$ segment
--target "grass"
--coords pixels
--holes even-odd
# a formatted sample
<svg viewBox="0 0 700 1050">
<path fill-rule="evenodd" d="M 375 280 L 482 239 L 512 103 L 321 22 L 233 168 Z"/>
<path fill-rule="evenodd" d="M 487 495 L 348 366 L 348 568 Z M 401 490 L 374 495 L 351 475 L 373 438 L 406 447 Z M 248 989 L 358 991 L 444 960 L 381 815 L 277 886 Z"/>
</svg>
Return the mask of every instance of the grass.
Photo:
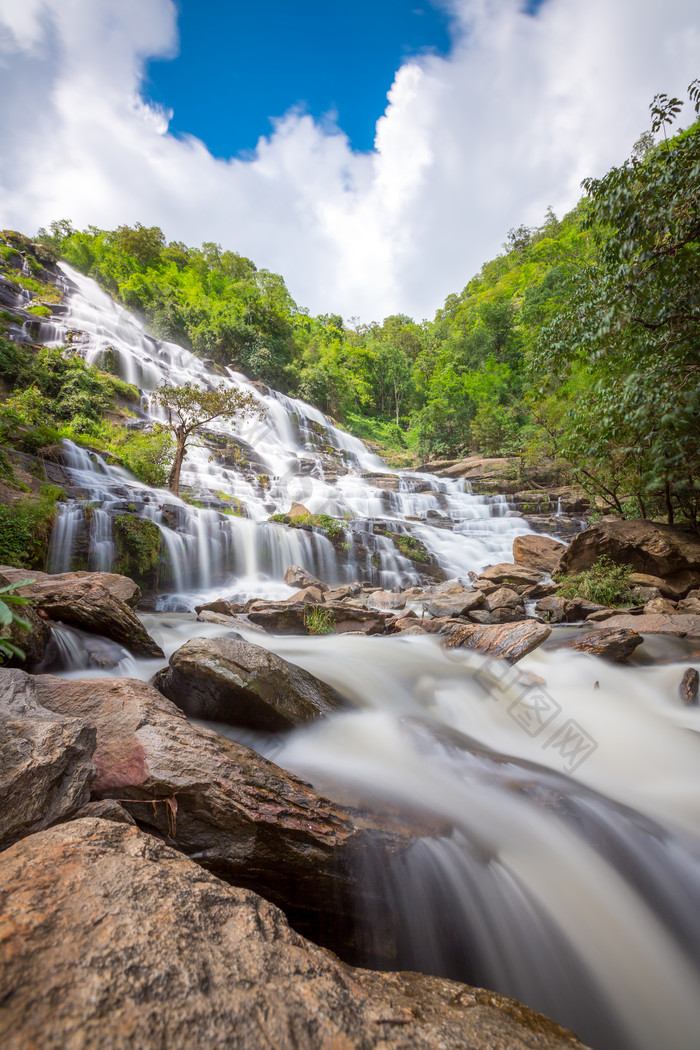
<svg viewBox="0 0 700 1050">
<path fill-rule="evenodd" d="M 333 633 L 334 629 L 334 620 L 331 611 L 318 606 L 307 609 L 304 619 L 305 626 L 309 634 L 316 635 L 325 635 Z"/>
<path fill-rule="evenodd" d="M 562 575 L 555 578 L 558 585 L 557 596 L 569 599 L 579 598 L 610 607 L 644 604 L 644 599 L 635 594 L 629 582 L 630 577 L 635 570 L 632 566 L 616 564 L 604 555 L 590 568 L 579 573 Z"/>
</svg>

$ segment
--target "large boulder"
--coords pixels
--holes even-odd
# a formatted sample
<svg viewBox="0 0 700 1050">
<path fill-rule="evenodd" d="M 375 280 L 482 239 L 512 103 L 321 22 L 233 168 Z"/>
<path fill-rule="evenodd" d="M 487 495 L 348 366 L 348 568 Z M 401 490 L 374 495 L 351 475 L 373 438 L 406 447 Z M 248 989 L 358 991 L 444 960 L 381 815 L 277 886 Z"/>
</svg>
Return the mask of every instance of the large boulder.
<svg viewBox="0 0 700 1050">
<path fill-rule="evenodd" d="M 92 758 L 96 743 L 96 730 L 81 719 L 58 714 L 43 707 L 36 697 L 35 680 L 22 671 L 7 669 L 0 673 L 0 850 L 21 837 L 70 816 L 87 803 L 90 797 L 90 786 L 95 774 Z"/>
<path fill-rule="evenodd" d="M 291 930 L 281 910 L 247 890 L 231 887 L 149 835 L 127 825 L 93 818 L 78 820 L 24 839 L 0 857 L 0 984 L 4 992 L 0 1036 L 5 1050 L 80 1048 L 84 1050 L 210 1050 L 215 1047 L 245 1050 L 273 1047 L 283 1050 L 408 1050 L 573 1050 L 582 1046 L 573 1034 L 511 999 L 447 980 L 410 973 L 382 973 L 352 968 Z"/>
<path fill-rule="evenodd" d="M 560 559 L 566 549 L 566 545 L 549 537 L 535 534 L 529 534 L 516 537 L 513 542 L 513 557 L 515 562 L 525 567 L 550 574 L 555 570 Z"/>
<path fill-rule="evenodd" d="M 540 571 L 520 565 L 505 563 L 500 563 L 496 565 L 490 566 L 479 574 L 479 580 L 500 586 L 506 586 L 520 593 L 530 589 L 534 585 L 542 581 L 544 573 Z"/>
<path fill-rule="evenodd" d="M 43 610 L 50 618 L 102 635 L 119 643 L 138 656 L 163 657 L 163 651 L 148 634 L 131 607 L 140 597 L 140 590 L 133 581 L 117 574 L 80 572 L 58 574 L 30 573 L 0 566 L 0 574 L 12 582 L 20 582 L 30 576 L 34 582 L 18 588 L 16 593 L 29 599 L 34 608 Z"/>
<path fill-rule="evenodd" d="M 25 606 L 13 606 L 14 610 L 22 620 L 15 619 L 9 624 L 0 625 L 0 638 L 9 641 L 22 650 L 25 655 L 24 661 L 17 657 L 13 657 L 9 663 L 16 666 L 22 666 L 32 669 L 38 666 L 47 658 L 51 648 L 52 640 L 50 624 L 35 611 L 29 604 Z M 5 579 L 0 574 L 0 586 L 4 587 L 10 581 Z"/>
<path fill-rule="evenodd" d="M 411 843 L 407 834 L 387 831 L 379 818 L 358 823 L 356 815 L 319 795 L 307 784 L 241 744 L 189 722 L 183 712 L 151 685 L 132 679 L 65 679 L 47 675 L 28 676 L 22 671 L 0 671 L 11 692 L 22 690 L 30 679 L 37 702 L 47 709 L 97 729 L 97 744 L 93 757 L 97 775 L 92 785 L 92 799 L 117 798 L 140 826 L 156 833 L 225 878 L 258 890 L 283 905 L 337 914 L 345 907 L 356 914 L 363 902 L 351 894 L 352 872 L 359 851 L 372 841 L 380 848 L 404 849 Z"/>
<path fill-rule="evenodd" d="M 433 618 L 454 617 L 466 615 L 474 610 L 485 608 L 486 604 L 485 596 L 482 591 L 466 587 L 453 581 L 447 583 L 437 587 L 427 606 L 427 611 Z"/>
<path fill-rule="evenodd" d="M 294 602 L 278 602 L 261 600 L 253 603 L 248 610 L 247 616 L 251 622 L 260 626 L 270 633 L 285 634 L 309 634 L 309 611 L 314 605 L 302 601 Z M 346 599 L 342 601 L 325 601 L 322 606 L 334 631 L 338 633 L 359 632 L 369 634 L 383 633 L 392 612 L 378 609 L 369 609 L 362 603 Z"/>
<path fill-rule="evenodd" d="M 286 730 L 345 707 L 346 703 L 336 691 L 307 672 L 259 646 L 243 640 L 222 638 L 218 639 L 191 639 L 171 655 L 169 667 L 155 676 L 154 685 L 189 716 L 251 728 L 264 732 Z"/>
<path fill-rule="evenodd" d="M 328 585 L 307 570 L 297 565 L 290 565 L 285 572 L 284 580 L 288 585 L 303 589 L 310 587 L 315 587 L 324 592 L 328 590 Z M 308 516 L 308 511 L 302 507 L 302 509 Z M 295 503 L 293 506 L 302 506 Z"/>
<path fill-rule="evenodd" d="M 687 577 L 687 592 L 693 587 L 692 580 L 696 580 L 694 586 L 700 585 L 700 540 L 674 527 L 640 519 L 627 520 L 602 520 L 591 525 L 574 539 L 561 556 L 558 567 L 559 572 L 579 572 L 589 568 L 603 555 L 615 563 L 629 565 L 640 572 L 665 579 L 683 572 Z"/>
<path fill-rule="evenodd" d="M 515 662 L 531 652 L 545 641 L 551 633 L 551 628 L 531 619 L 518 622 L 493 625 L 480 625 L 474 624 L 454 625 L 443 641 L 443 646 L 448 649 L 465 648 L 472 649 L 482 654 Z"/>
<path fill-rule="evenodd" d="M 615 662 L 626 662 L 638 646 L 643 643 L 643 639 L 638 632 L 622 627 L 609 627 L 607 621 L 605 627 L 596 630 L 582 637 L 576 638 L 566 644 L 573 650 L 590 654 Z"/>
<path fill-rule="evenodd" d="M 700 639 L 700 617 L 678 614 L 671 616 L 657 613 L 651 614 L 644 613 L 640 614 L 619 613 L 605 619 L 600 626 L 606 628 L 625 628 L 641 634 L 667 634 L 694 639 Z M 589 620 L 594 626 L 598 629 L 598 624 L 593 621 Z"/>
</svg>

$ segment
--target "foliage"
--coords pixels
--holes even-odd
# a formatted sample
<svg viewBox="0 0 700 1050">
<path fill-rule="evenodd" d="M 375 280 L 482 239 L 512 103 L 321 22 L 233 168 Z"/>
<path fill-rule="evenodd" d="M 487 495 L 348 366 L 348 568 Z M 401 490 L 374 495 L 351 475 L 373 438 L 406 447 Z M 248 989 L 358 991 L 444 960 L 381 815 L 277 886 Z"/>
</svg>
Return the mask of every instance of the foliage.
<svg viewBox="0 0 700 1050">
<path fill-rule="evenodd" d="M 113 520 L 114 535 L 117 547 L 117 557 L 112 571 L 131 577 L 148 587 L 154 586 L 160 559 L 162 540 L 160 531 L 155 523 L 149 520 L 136 518 L 130 515 L 125 514 L 116 516 Z"/>
<path fill-rule="evenodd" d="M 557 427 L 559 450 L 572 464 L 580 482 L 620 513 L 626 497 L 633 497 L 639 515 L 656 514 L 661 500 L 670 524 L 680 513 L 697 526 L 700 501 L 700 302 L 698 278 L 700 264 L 700 121 L 668 140 L 665 129 L 678 112 L 679 101 L 658 95 L 652 104 L 652 130 L 663 127 L 665 139 L 660 145 L 635 152 L 631 159 L 602 178 L 586 180 L 585 225 L 596 239 L 597 265 L 583 271 L 571 301 L 543 331 L 534 358 L 544 387 L 556 392 L 567 407 Z M 689 90 L 697 114 L 700 110 L 696 81 Z"/>
<path fill-rule="evenodd" d="M 406 534 L 391 534 L 390 538 L 403 556 L 415 562 L 422 563 L 430 563 L 432 559 L 424 544 L 413 536 Z"/>
<path fill-rule="evenodd" d="M 0 588 L 0 629 L 17 626 L 26 630 L 32 629 L 30 623 L 16 613 L 12 606 L 30 604 L 28 599 L 12 593 L 19 587 L 35 581 L 28 579 L 14 584 L 10 584 Z M 0 663 L 12 658 L 25 659 L 25 654 L 23 650 L 9 639 L 4 637 L 0 637 Z"/>
<path fill-rule="evenodd" d="M 48 541 L 55 517 L 55 504 L 62 493 L 61 489 L 47 485 L 41 488 L 38 497 L 23 496 L 10 506 L 0 503 L 0 562 L 22 568 L 43 568 L 48 547 Z"/>
<path fill-rule="evenodd" d="M 304 620 L 305 626 L 309 634 L 316 635 L 325 635 L 333 633 L 334 629 L 334 620 L 331 610 L 318 606 L 314 606 L 308 608 L 305 612 Z"/>
<path fill-rule="evenodd" d="M 588 569 L 576 574 L 568 574 L 555 577 L 558 583 L 557 595 L 567 599 L 580 598 L 602 605 L 613 607 L 643 604 L 643 599 L 634 593 L 629 582 L 631 574 L 635 571 L 632 566 L 613 563 L 608 557 L 602 556 Z"/>
<path fill-rule="evenodd" d="M 338 520 L 331 516 L 326 514 L 313 515 L 313 524 L 318 528 L 323 531 L 331 542 L 335 542 L 343 538 L 345 534 L 345 528 Z"/>
<path fill-rule="evenodd" d="M 178 496 L 181 469 L 188 445 L 196 434 L 207 424 L 218 418 L 231 419 L 263 415 L 264 411 L 252 393 L 228 387 L 222 381 L 217 388 L 207 390 L 188 384 L 179 387 L 163 384 L 152 395 L 152 403 L 163 410 L 166 418 L 162 425 L 163 430 L 168 431 L 175 440 L 174 458 L 168 479 L 168 486 L 174 494 Z"/>
</svg>

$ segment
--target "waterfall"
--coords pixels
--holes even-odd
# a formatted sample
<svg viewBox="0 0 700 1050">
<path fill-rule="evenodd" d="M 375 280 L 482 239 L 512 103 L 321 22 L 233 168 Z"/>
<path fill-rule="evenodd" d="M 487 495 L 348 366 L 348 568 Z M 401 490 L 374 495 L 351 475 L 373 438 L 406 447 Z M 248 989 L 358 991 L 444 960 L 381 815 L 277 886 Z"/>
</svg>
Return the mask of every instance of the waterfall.
<svg viewBox="0 0 700 1050">
<path fill-rule="evenodd" d="M 46 345 L 69 346 L 92 364 L 115 363 L 122 378 L 139 387 L 144 419 L 163 420 L 164 409 L 149 405 L 148 396 L 160 383 L 193 384 L 206 388 L 218 383 L 252 394 L 265 413 L 263 419 L 246 420 L 233 427 L 219 420 L 209 426 L 210 434 L 236 438 L 248 465 L 198 446 L 190 448 L 182 472 L 182 486 L 200 506 L 140 483 L 121 467 L 106 462 L 100 454 L 64 441 L 70 501 L 60 508 L 50 546 L 50 571 L 65 571 L 82 555 L 82 566 L 109 570 L 116 554 L 112 520 L 121 513 L 153 521 L 161 531 L 164 551 L 159 579 L 171 608 L 174 593 L 181 607 L 190 607 L 213 589 L 239 599 L 258 595 L 262 584 L 270 596 L 284 597 L 291 592 L 282 580 L 288 564 L 295 563 L 331 582 L 359 579 L 384 587 L 406 586 L 419 581 L 420 573 L 387 536 L 413 535 L 448 575 L 461 575 L 490 563 L 510 559 L 513 537 L 531 531 L 520 516 L 505 517 L 508 507 L 502 497 L 473 495 L 462 480 L 443 480 L 429 474 L 391 470 L 358 439 L 338 427 L 314 406 L 276 391 L 263 393 L 231 368 L 223 378 L 212 374 L 201 359 L 178 345 L 150 337 L 138 319 L 119 306 L 91 280 L 63 264 L 66 312 L 41 326 Z M 293 501 L 303 504 L 313 515 L 326 514 L 341 521 L 346 535 L 332 543 L 321 529 L 307 531 L 269 524 L 271 515 L 287 513 Z M 373 524 L 380 519 L 385 525 L 384 535 L 377 535 Z"/>
</svg>

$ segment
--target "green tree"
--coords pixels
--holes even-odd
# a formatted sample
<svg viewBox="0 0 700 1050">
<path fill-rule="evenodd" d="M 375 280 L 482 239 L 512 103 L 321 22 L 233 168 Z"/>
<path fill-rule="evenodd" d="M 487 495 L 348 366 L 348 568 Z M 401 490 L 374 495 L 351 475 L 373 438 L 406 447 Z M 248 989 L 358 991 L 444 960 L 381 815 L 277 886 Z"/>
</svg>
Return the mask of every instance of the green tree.
<svg viewBox="0 0 700 1050">
<path fill-rule="evenodd" d="M 700 496 L 700 131 L 700 121 L 669 139 L 665 133 L 680 109 L 680 101 L 659 94 L 651 104 L 653 133 L 663 129 L 664 141 L 652 149 L 636 150 L 631 159 L 602 178 L 586 180 L 585 225 L 595 234 L 599 264 L 584 271 L 572 301 L 543 332 L 535 358 L 542 374 L 557 374 L 567 381 L 577 375 L 583 395 L 572 400 L 572 413 L 565 423 L 560 447 L 573 464 L 581 480 L 619 509 L 622 494 L 633 497 L 642 516 L 662 500 L 670 524 L 679 511 L 697 525 Z M 689 86 L 689 96 L 697 117 L 700 112 L 700 81 Z"/>
<path fill-rule="evenodd" d="M 168 385 L 161 386 L 151 396 L 152 401 L 165 410 L 166 420 L 160 426 L 172 434 L 176 444 L 174 457 L 168 480 L 168 487 L 175 495 L 179 495 L 180 475 L 187 449 L 198 432 L 207 424 L 218 418 L 231 420 L 263 415 L 264 411 L 252 393 L 246 393 L 220 383 L 217 388 L 210 390 L 201 389 L 190 384 L 179 387 Z"/>
</svg>

